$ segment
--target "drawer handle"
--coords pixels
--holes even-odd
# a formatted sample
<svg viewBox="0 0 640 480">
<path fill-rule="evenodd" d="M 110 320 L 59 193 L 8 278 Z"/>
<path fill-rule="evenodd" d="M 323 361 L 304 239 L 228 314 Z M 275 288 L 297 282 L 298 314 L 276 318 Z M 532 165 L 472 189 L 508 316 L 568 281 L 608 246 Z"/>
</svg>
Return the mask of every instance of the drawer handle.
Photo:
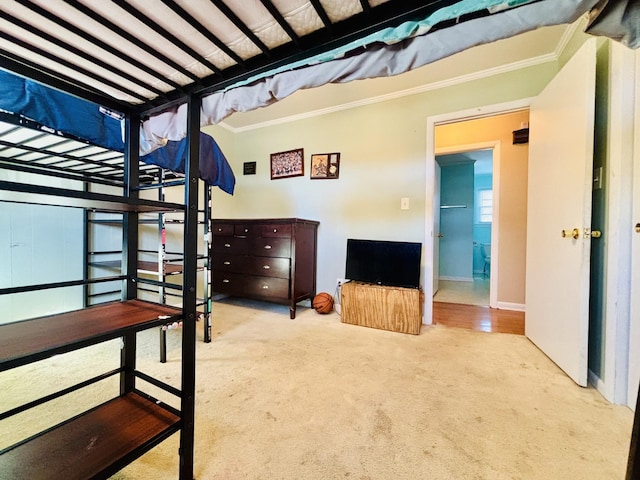
<svg viewBox="0 0 640 480">
<path fill-rule="evenodd" d="M 270 245 L 265 245 L 264 248 L 266 249 L 270 249 L 273 247 Z"/>
<path fill-rule="evenodd" d="M 277 227 L 276 229 L 275 227 L 273 230 L 273 233 L 277 233 L 278 231 Z"/>
<path fill-rule="evenodd" d="M 226 279 L 223 279 L 223 283 L 230 283 L 230 280 Z"/>
<path fill-rule="evenodd" d="M 245 228 L 244 231 L 246 233 L 250 230 L 247 228 Z"/>
<path fill-rule="evenodd" d="M 265 265 L 264 264 L 263 269 L 268 270 L 270 269 L 270 266 L 269 265 Z"/>
<path fill-rule="evenodd" d="M 267 289 L 270 287 L 268 285 L 264 285 L 263 284 L 262 289 Z"/>
<path fill-rule="evenodd" d="M 225 265 L 229 265 L 232 263 L 228 261 L 226 261 L 222 263 Z"/>
<path fill-rule="evenodd" d="M 230 248 L 231 246 L 231 245 L 227 243 L 223 245 L 227 248 Z"/>
<path fill-rule="evenodd" d="M 218 228 L 218 232 L 222 232 L 224 230 L 222 228 Z"/>
</svg>

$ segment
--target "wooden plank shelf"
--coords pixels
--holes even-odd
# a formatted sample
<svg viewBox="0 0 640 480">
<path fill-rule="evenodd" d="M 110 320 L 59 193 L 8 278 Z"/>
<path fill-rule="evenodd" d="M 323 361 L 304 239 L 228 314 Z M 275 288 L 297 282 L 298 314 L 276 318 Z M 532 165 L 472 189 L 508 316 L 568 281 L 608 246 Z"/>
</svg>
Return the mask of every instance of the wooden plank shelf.
<svg viewBox="0 0 640 480">
<path fill-rule="evenodd" d="M 183 211 L 184 205 L 153 200 L 125 198 L 120 196 L 60 188 L 26 184 L 6 181 L 0 181 L 0 201 L 35 204 L 44 204 L 57 206 L 83 208 L 103 212 L 160 212 Z"/>
<path fill-rule="evenodd" d="M 138 272 L 148 274 L 157 274 L 161 273 L 158 268 L 158 263 L 149 261 L 138 261 Z M 121 270 L 122 261 L 116 260 L 112 261 L 108 261 L 90 262 L 89 265 L 96 267 Z M 165 275 L 175 275 L 183 273 L 183 265 L 179 263 L 174 263 L 167 261 L 165 264 Z M 197 266 L 195 271 L 201 271 L 205 268 L 202 266 Z"/>
<path fill-rule="evenodd" d="M 121 336 L 126 332 L 142 330 L 177 320 L 182 317 L 182 309 L 140 300 L 129 300 L 124 302 L 111 302 L 79 310 L 0 325 L 0 372 L 8 369 L 57 354 L 66 352 Z"/>
<path fill-rule="evenodd" d="M 138 272 L 148 274 L 156 274 L 163 273 L 159 270 L 157 262 L 145 261 L 138 261 Z M 118 260 L 108 261 L 90 262 L 89 265 L 96 267 L 120 270 L 122 266 L 122 262 Z M 182 264 L 174 264 L 167 262 L 165 264 L 164 271 L 165 275 L 174 275 L 182 273 L 183 269 Z"/>
<path fill-rule="evenodd" d="M 133 392 L 107 402 L 24 442 L 0 452 L 0 477 L 8 479 L 24 479 L 35 480 L 56 479 L 75 480 L 95 478 L 107 478 L 138 457 L 180 429 L 180 416 L 155 402 Z"/>
</svg>

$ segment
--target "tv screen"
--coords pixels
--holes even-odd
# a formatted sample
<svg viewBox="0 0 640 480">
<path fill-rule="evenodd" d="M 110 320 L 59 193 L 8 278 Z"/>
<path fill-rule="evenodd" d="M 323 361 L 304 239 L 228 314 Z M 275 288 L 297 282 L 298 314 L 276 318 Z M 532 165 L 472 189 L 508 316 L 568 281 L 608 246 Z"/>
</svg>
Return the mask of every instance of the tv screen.
<svg viewBox="0 0 640 480">
<path fill-rule="evenodd" d="M 420 288 L 421 243 L 390 241 L 351 239 L 347 239 L 346 266 L 345 279 L 388 286 L 394 286 L 412 288 Z"/>
</svg>

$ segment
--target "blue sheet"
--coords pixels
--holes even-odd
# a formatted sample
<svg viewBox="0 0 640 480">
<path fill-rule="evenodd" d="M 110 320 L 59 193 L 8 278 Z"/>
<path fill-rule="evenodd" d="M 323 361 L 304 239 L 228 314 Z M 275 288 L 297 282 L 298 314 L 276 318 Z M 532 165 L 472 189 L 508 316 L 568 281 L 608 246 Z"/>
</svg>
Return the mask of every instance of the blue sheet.
<svg viewBox="0 0 640 480">
<path fill-rule="evenodd" d="M 22 116 L 67 135 L 71 135 L 88 141 L 93 144 L 109 149 L 122 152 L 124 148 L 121 120 L 102 112 L 99 105 L 72 96 L 57 90 L 7 72 L 0 70 L 0 109 Z"/>
<path fill-rule="evenodd" d="M 210 185 L 217 186 L 226 193 L 233 195 L 235 184 L 235 176 L 225 156 L 213 138 L 205 133 L 200 132 L 200 155 L 199 162 L 200 178 Z M 177 141 L 168 141 L 167 145 L 141 157 L 142 161 L 148 164 L 152 164 L 179 173 L 185 173 L 185 167 L 187 156 L 187 138 Z"/>
<path fill-rule="evenodd" d="M 124 148 L 122 120 L 124 116 L 118 112 L 112 112 L 94 103 L 78 98 L 16 75 L 0 70 L 0 109 L 25 117 L 64 135 L 69 135 L 86 140 L 93 144 L 115 151 L 123 152 Z M 227 193 L 233 195 L 235 184 L 235 176 L 226 158 L 213 138 L 201 132 L 200 137 L 200 176 L 209 186 L 218 186 Z M 186 140 L 180 141 L 169 141 L 167 145 L 141 157 L 141 161 L 183 174 L 186 158 Z"/>
</svg>

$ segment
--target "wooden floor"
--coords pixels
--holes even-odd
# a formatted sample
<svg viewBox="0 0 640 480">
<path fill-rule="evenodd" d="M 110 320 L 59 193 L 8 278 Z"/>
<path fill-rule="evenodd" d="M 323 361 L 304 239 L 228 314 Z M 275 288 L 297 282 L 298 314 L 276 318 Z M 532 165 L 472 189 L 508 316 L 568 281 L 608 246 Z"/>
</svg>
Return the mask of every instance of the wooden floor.
<svg viewBox="0 0 640 480">
<path fill-rule="evenodd" d="M 437 302 L 433 302 L 433 323 L 485 332 L 509 333 L 513 334 L 524 335 L 525 316 L 524 312 L 494 309 L 471 305 Z"/>
</svg>

